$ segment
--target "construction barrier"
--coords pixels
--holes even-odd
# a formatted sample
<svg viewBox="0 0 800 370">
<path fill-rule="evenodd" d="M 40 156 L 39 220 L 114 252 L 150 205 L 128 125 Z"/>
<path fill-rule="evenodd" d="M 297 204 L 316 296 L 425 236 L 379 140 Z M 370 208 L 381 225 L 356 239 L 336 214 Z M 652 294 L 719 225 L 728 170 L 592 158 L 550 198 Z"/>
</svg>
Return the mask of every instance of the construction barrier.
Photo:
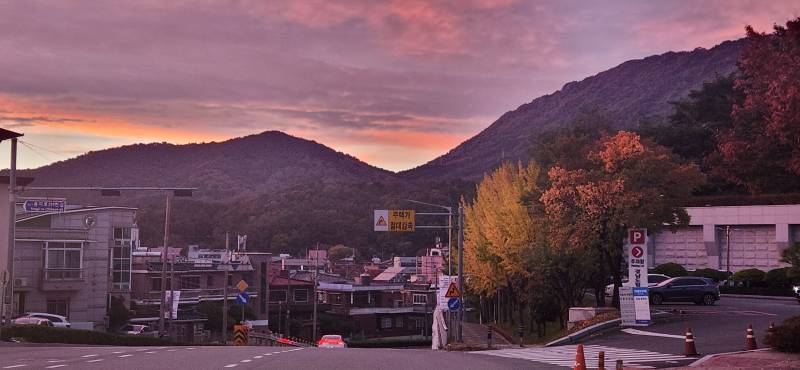
<svg viewBox="0 0 800 370">
<path fill-rule="evenodd" d="M 234 346 L 245 346 L 249 345 L 249 341 L 248 334 L 249 328 L 245 325 L 234 325 Z"/>
<path fill-rule="evenodd" d="M 757 349 L 756 339 L 755 338 L 752 326 L 752 324 L 749 324 L 746 333 L 746 350 L 753 350 Z"/>
</svg>

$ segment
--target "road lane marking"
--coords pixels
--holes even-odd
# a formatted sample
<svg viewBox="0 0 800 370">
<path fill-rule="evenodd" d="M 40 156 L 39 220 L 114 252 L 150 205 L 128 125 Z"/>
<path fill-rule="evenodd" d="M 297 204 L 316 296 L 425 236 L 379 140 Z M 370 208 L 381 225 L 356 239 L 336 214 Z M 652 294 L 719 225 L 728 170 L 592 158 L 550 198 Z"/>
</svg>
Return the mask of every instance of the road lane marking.
<svg viewBox="0 0 800 370">
<path fill-rule="evenodd" d="M 53 363 L 62 362 L 65 360 L 54 359 L 52 360 L 47 360 L 48 363 Z"/>
<path fill-rule="evenodd" d="M 124 353 L 124 351 L 116 351 L 112 352 L 112 354 L 117 354 Z"/>
<path fill-rule="evenodd" d="M 104 359 L 95 359 L 86 361 L 88 363 L 92 363 L 104 361 Z"/>
<path fill-rule="evenodd" d="M 149 351 L 145 352 L 145 354 L 153 354 L 157 352 L 155 351 Z"/>
<path fill-rule="evenodd" d="M 3 367 L 3 369 L 9 369 L 23 367 L 29 366 L 26 364 L 19 364 L 17 365 L 12 365 Z"/>
<path fill-rule="evenodd" d="M 45 367 L 45 368 L 49 369 L 63 367 L 68 366 L 64 364 L 60 364 L 58 365 L 53 365 Z"/>
<path fill-rule="evenodd" d="M 118 358 L 124 358 L 134 356 L 130 354 L 126 354 L 118 356 Z"/>
<path fill-rule="evenodd" d="M 90 354 L 81 356 L 83 358 L 87 358 L 94 357 L 98 356 L 98 354 Z"/>
<path fill-rule="evenodd" d="M 630 334 L 637 335 L 649 336 L 669 338 L 680 339 L 685 339 L 685 336 L 679 335 L 664 334 L 662 333 L 651 332 L 628 328 L 620 331 Z"/>
<path fill-rule="evenodd" d="M 145 351 L 149 349 L 147 348 L 141 348 L 139 349 L 134 350 L 136 351 Z"/>
<path fill-rule="evenodd" d="M 239 362 L 245 363 L 248 363 L 252 361 L 253 360 L 248 359 L 244 359 Z"/>
<path fill-rule="evenodd" d="M 613 363 L 619 359 L 631 364 L 639 364 L 649 362 L 680 361 L 684 361 L 693 359 L 679 355 L 642 350 L 593 345 L 586 345 L 584 349 L 588 368 L 597 367 L 597 354 L 601 351 L 605 352 L 606 363 Z M 481 355 L 488 355 L 509 358 L 513 358 L 567 367 L 572 367 L 574 364 L 576 345 L 554 347 L 515 349 L 505 349 L 490 351 L 478 351 L 469 353 Z"/>
<path fill-rule="evenodd" d="M 231 364 L 224 366 L 224 368 L 232 368 L 238 366 L 238 364 Z"/>
<path fill-rule="evenodd" d="M 253 357 L 255 358 L 253 359 L 260 359 L 264 357 L 262 355 L 258 355 Z"/>
<path fill-rule="evenodd" d="M 172 352 L 176 351 L 176 349 L 168 349 L 167 352 Z"/>
<path fill-rule="evenodd" d="M 197 348 L 193 347 L 190 347 L 186 348 L 186 350 L 194 350 Z"/>
</svg>

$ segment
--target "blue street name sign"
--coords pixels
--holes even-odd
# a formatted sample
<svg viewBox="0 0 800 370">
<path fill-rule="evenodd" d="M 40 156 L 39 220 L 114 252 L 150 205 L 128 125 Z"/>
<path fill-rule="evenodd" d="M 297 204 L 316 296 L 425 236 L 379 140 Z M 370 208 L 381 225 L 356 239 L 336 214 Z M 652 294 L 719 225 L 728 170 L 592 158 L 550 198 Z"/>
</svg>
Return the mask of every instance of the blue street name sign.
<svg viewBox="0 0 800 370">
<path fill-rule="evenodd" d="M 236 299 L 236 304 L 241 305 L 243 305 L 242 306 L 247 304 L 249 298 L 249 294 L 246 292 L 241 292 L 237 294 Z"/>
<path fill-rule="evenodd" d="M 23 209 L 27 212 L 65 212 L 66 201 L 63 199 L 27 199 L 23 204 Z"/>
<path fill-rule="evenodd" d="M 457 298 L 450 298 L 447 303 L 448 307 L 450 311 L 457 311 L 460 309 L 461 305 L 460 300 Z"/>
</svg>

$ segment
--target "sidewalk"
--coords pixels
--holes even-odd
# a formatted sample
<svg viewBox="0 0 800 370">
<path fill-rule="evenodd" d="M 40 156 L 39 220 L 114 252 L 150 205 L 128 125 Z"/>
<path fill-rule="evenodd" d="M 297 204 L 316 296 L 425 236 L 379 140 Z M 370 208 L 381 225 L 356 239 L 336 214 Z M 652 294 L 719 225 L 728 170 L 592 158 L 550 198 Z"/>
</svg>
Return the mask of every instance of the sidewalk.
<svg viewBox="0 0 800 370">
<path fill-rule="evenodd" d="M 463 322 L 463 331 L 462 336 L 465 344 L 479 345 L 486 346 L 487 340 L 488 326 L 476 323 Z M 493 331 L 492 336 L 492 341 L 494 346 L 509 346 L 513 344 L 508 341 L 501 335 L 497 331 Z"/>
<path fill-rule="evenodd" d="M 697 361 L 688 367 L 672 368 L 685 370 L 696 369 L 716 369 L 720 370 L 743 369 L 800 369 L 800 354 L 794 354 L 777 352 L 770 350 L 761 350 L 759 351 L 749 351 L 725 354 L 707 356 Z"/>
</svg>

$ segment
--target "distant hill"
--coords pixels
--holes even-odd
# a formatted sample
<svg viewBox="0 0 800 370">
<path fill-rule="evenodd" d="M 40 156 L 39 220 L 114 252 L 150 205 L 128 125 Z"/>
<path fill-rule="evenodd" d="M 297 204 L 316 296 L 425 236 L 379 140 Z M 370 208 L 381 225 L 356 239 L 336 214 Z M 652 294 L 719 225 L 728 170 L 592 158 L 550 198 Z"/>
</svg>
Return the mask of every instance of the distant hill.
<svg viewBox="0 0 800 370">
<path fill-rule="evenodd" d="M 310 184 L 355 183 L 381 182 L 393 179 L 393 173 L 369 165 L 351 156 L 334 150 L 316 142 L 294 137 L 275 130 L 220 142 L 180 145 L 163 143 L 139 144 L 92 152 L 74 158 L 31 170 L 22 171 L 21 175 L 36 177 L 31 186 L 176 186 L 199 187 L 198 198 L 216 199 L 259 194 Z"/>
<path fill-rule="evenodd" d="M 735 70 L 737 58 L 745 43 L 743 39 L 724 42 L 711 49 L 698 48 L 687 52 L 670 52 L 637 60 L 632 60 L 578 82 L 567 83 L 561 90 L 538 98 L 504 114 L 485 130 L 445 154 L 421 166 L 399 173 L 402 177 L 416 179 L 429 179 L 458 178 L 475 180 L 498 165 L 503 160 L 517 160 L 525 157 L 535 136 L 546 129 L 568 125 L 586 111 L 596 111 L 621 128 L 633 128 L 644 119 L 664 117 L 672 112 L 671 102 L 685 97 L 689 91 L 718 75 L 727 74 Z"/>
</svg>

